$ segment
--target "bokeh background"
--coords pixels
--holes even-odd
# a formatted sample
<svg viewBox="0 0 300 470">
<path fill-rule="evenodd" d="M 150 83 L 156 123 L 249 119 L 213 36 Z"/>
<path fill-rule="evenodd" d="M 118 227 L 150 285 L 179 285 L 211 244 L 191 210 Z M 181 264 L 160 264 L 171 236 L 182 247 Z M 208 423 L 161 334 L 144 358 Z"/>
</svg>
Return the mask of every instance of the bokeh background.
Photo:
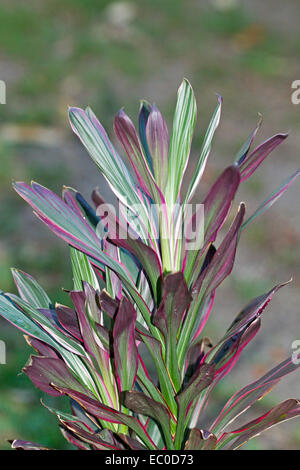
<svg viewBox="0 0 300 470">
<path fill-rule="evenodd" d="M 35 276 L 55 300 L 69 303 L 61 288 L 71 288 L 71 272 L 67 247 L 38 222 L 30 209 L 11 189 L 11 180 L 35 180 L 57 192 L 66 184 L 79 190 L 88 198 L 93 187 L 98 186 L 105 195 L 108 191 L 96 168 L 71 132 L 67 120 L 67 105 L 91 106 L 107 129 L 111 131 L 114 115 L 122 105 L 133 118 L 137 117 L 140 97 L 157 104 L 171 126 L 177 88 L 185 75 L 192 82 L 198 102 L 198 118 L 189 172 L 193 170 L 205 130 L 216 103 L 216 92 L 223 95 L 224 105 L 221 123 L 216 135 L 208 166 L 199 194 L 199 200 L 224 166 L 232 163 L 236 152 L 256 124 L 258 111 L 264 116 L 263 126 L 257 138 L 257 143 L 279 131 L 290 131 L 290 137 L 241 188 L 237 199 L 246 201 L 249 212 L 285 178 L 299 167 L 300 133 L 300 107 L 291 103 L 291 82 L 299 78 L 300 34 L 299 30 L 300 0 L 258 0 L 141 0 L 133 1 L 85 0 L 0 0 L 0 78 L 7 84 L 7 105 L 0 105 L 0 285 L 4 291 L 15 291 L 9 269 L 14 265 Z M 299 236 L 300 232 L 299 180 L 269 212 L 246 231 L 239 247 L 236 268 L 220 290 L 210 325 L 210 336 L 214 342 L 237 313 L 249 300 L 272 286 L 293 276 L 293 283 L 281 291 L 264 314 L 262 330 L 242 356 L 240 363 L 217 389 L 211 408 L 220 407 L 228 395 L 262 374 L 289 355 L 292 341 L 300 338 L 299 304 L 300 296 Z M 20 373 L 31 351 L 20 332 L 0 318 L 0 339 L 7 343 L 7 365 L 0 365 L 0 449 L 9 449 L 7 439 L 22 438 L 58 448 L 67 448 L 53 417 L 38 403 L 43 393 L 34 389 L 27 377 Z M 300 449 L 300 422 L 296 420 L 271 430 L 249 443 L 248 449 Z M 249 417 L 256 416 L 279 401 L 289 397 L 300 397 L 300 372 L 289 377 L 258 405 Z M 60 402 L 48 398 L 46 402 L 61 406 Z"/>
</svg>

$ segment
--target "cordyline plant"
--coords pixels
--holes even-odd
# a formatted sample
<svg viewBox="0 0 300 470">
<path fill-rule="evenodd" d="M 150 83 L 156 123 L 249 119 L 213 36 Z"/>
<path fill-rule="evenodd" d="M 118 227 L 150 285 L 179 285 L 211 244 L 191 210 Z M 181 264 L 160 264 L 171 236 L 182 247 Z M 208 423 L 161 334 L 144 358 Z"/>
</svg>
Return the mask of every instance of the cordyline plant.
<svg viewBox="0 0 300 470">
<path fill-rule="evenodd" d="M 191 203 L 204 171 L 215 131 L 219 124 L 222 102 L 220 96 L 204 138 L 196 167 L 185 193 L 181 188 L 189 158 L 196 117 L 196 103 L 190 83 L 184 79 L 179 89 L 172 130 L 169 136 L 166 124 L 159 110 L 145 101 L 141 103 L 139 118 L 139 136 L 129 117 L 121 110 L 115 118 L 114 130 L 128 159 L 129 171 L 91 109 L 70 108 L 69 113 L 71 126 L 102 173 L 120 204 L 120 217 L 105 203 L 98 190 L 93 191 L 92 198 L 95 209 L 75 190 L 64 186 L 62 199 L 48 189 L 34 182 L 31 187 L 22 182 L 14 183 L 15 189 L 32 207 L 36 215 L 55 233 L 70 245 L 74 287 L 69 293 L 74 308 L 55 303 L 29 274 L 13 269 L 13 276 L 20 296 L 0 292 L 0 314 L 25 333 L 27 341 L 37 352 L 23 369 L 37 387 L 52 396 L 67 395 L 70 399 L 70 413 L 47 407 L 58 417 L 61 430 L 66 439 L 80 449 L 119 450 L 236 449 L 266 429 L 300 414 L 300 402 L 296 399 L 286 400 L 252 421 L 238 427 L 232 425 L 235 419 L 265 395 L 285 376 L 299 367 L 299 362 L 290 357 L 260 378 L 235 393 L 204 430 L 201 419 L 215 387 L 231 370 L 247 345 L 259 332 L 262 313 L 273 296 L 284 284 L 280 284 L 250 302 L 236 317 L 223 336 L 213 346 L 205 335 L 205 328 L 213 306 L 216 289 L 231 272 L 239 239 L 244 229 L 283 194 L 299 174 L 300 170 L 293 174 L 260 205 L 253 215 L 245 219 L 245 205 L 241 203 L 221 241 L 214 243 L 227 218 L 240 183 L 249 178 L 269 154 L 286 139 L 287 134 L 276 134 L 251 151 L 251 147 L 260 125 L 260 121 L 238 153 L 234 163 L 222 172 L 203 199 L 204 213 L 198 208 L 183 220 L 181 208 Z M 38 444 L 19 440 L 11 442 L 13 448 L 46 449 Z M 196 234 L 196 245 L 187 243 L 192 232 Z"/>
</svg>

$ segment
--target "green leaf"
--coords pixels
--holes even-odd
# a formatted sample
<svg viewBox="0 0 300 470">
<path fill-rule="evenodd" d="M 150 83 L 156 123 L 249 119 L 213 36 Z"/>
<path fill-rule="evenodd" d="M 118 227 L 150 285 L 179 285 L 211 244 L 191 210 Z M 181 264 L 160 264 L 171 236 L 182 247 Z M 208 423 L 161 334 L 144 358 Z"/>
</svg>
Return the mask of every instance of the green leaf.
<svg viewBox="0 0 300 470">
<path fill-rule="evenodd" d="M 124 403 L 126 407 L 130 409 L 136 413 L 145 415 L 155 420 L 157 424 L 161 427 L 164 435 L 166 445 L 168 449 L 173 449 L 173 443 L 171 434 L 170 429 L 170 420 L 171 418 L 169 410 L 162 404 L 156 401 L 151 398 L 140 392 L 134 391 L 126 392 Z"/>
<path fill-rule="evenodd" d="M 95 290 L 100 290 L 98 281 L 94 271 L 86 255 L 75 248 L 74 249 L 71 245 L 70 250 L 70 254 L 72 266 L 74 289 L 79 291 L 82 290 L 82 282 L 85 281 L 91 285 Z"/>
<path fill-rule="evenodd" d="M 197 164 L 196 168 L 193 174 L 186 196 L 186 203 L 190 202 L 196 190 L 204 172 L 206 165 L 207 160 L 210 153 L 212 141 L 216 130 L 219 124 L 220 120 L 222 104 L 222 97 L 218 95 L 218 103 L 210 122 L 205 135 L 202 145 L 199 158 Z"/>
<path fill-rule="evenodd" d="M 28 302 L 33 306 L 37 308 L 48 308 L 52 305 L 52 301 L 51 301 L 46 293 L 33 277 L 26 273 L 22 271 L 12 268 L 11 270 L 13 275 L 14 281 L 18 290 L 20 297 L 24 300 Z"/>
<path fill-rule="evenodd" d="M 187 166 L 190 153 L 192 138 L 196 120 L 196 102 L 192 88 L 188 80 L 184 79 L 178 91 L 177 102 L 174 116 L 172 132 L 170 140 L 169 158 L 168 165 L 168 179 L 166 189 L 166 199 L 168 204 L 175 204 L 177 200 L 180 190 L 184 174 Z"/>
</svg>

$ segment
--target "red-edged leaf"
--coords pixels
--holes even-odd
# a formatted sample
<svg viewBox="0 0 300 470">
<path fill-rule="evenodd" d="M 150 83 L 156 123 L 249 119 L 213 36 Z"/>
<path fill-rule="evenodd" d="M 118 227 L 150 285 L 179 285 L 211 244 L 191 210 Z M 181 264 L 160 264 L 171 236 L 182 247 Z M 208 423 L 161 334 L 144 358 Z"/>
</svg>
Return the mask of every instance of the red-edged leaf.
<svg viewBox="0 0 300 470">
<path fill-rule="evenodd" d="M 163 190 L 167 182 L 168 168 L 169 139 L 168 129 L 162 115 L 155 105 L 153 105 L 147 121 L 146 130 L 146 134 L 147 142 L 152 161 L 152 165 L 156 181 L 159 187 Z"/>
<path fill-rule="evenodd" d="M 194 274 L 198 275 L 202 264 L 202 255 L 210 243 L 214 242 L 218 233 L 227 217 L 229 211 L 240 182 L 240 175 L 238 169 L 233 166 L 226 169 L 220 176 L 211 188 L 205 199 L 202 203 L 204 206 L 204 237 L 203 244 L 199 252 L 193 252 L 193 250 L 188 250 L 186 253 L 185 270 L 185 275 L 188 280 L 190 279 L 193 271 L 197 271 Z M 196 217 L 195 213 L 187 224 L 187 231 L 189 226 L 195 225 Z"/>
<path fill-rule="evenodd" d="M 50 395 L 57 396 L 62 394 L 51 385 L 53 384 L 58 387 L 70 388 L 81 392 L 88 393 L 70 372 L 62 360 L 55 357 L 31 356 L 29 364 L 24 367 L 23 372 L 31 379 L 35 386 Z"/>
<path fill-rule="evenodd" d="M 24 335 L 25 338 L 27 343 L 37 352 L 38 352 L 40 356 L 52 357 L 58 359 L 59 357 L 55 350 L 49 346 L 45 343 L 35 338 L 30 337 L 26 335 Z"/>
<path fill-rule="evenodd" d="M 117 137 L 122 145 L 125 152 L 131 164 L 141 187 L 148 196 L 158 204 L 163 202 L 164 200 L 163 196 L 158 186 L 155 181 L 145 156 L 138 136 L 131 120 L 123 110 L 120 110 L 114 121 L 114 129 Z"/>
<path fill-rule="evenodd" d="M 217 434 L 218 434 L 257 401 L 270 392 L 273 387 L 286 375 L 296 370 L 300 366 L 299 355 L 296 362 L 294 356 L 291 356 L 268 372 L 262 377 L 241 389 L 228 400 L 221 412 L 211 427 L 210 430 Z"/>
<path fill-rule="evenodd" d="M 206 364 L 202 363 L 199 367 L 190 380 L 184 390 L 177 395 L 176 399 L 178 406 L 178 419 L 175 440 L 175 449 L 182 445 L 185 430 L 189 425 L 194 404 L 198 399 L 201 392 L 207 388 L 213 381 L 215 374 L 215 369 L 213 365 Z"/>
<path fill-rule="evenodd" d="M 241 174 L 241 181 L 243 181 L 251 176 L 257 168 L 271 152 L 287 138 L 288 134 L 284 134 L 280 133 L 273 136 L 258 146 L 239 163 L 238 161 L 237 165 Z"/>
<path fill-rule="evenodd" d="M 284 421 L 291 419 L 300 415 L 300 404 L 299 400 L 293 399 L 289 399 L 274 407 L 265 414 L 238 428 L 230 432 L 222 434 L 218 442 L 217 448 L 225 448 L 228 450 L 234 450 L 239 448 L 251 439 L 259 435 L 264 431 Z"/>
<path fill-rule="evenodd" d="M 119 308 L 115 318 L 115 321 L 113 331 L 113 336 L 114 356 L 116 372 L 120 389 L 120 392 L 131 390 L 136 378 L 138 363 L 138 357 L 137 348 L 135 340 L 135 332 L 136 312 L 133 306 L 129 300 L 124 297 L 121 300 Z"/>
<path fill-rule="evenodd" d="M 12 448 L 18 450 L 31 450 L 29 451 L 36 450 L 47 450 L 45 451 L 54 450 L 49 448 L 48 448 L 30 441 L 20 440 L 9 440 L 10 443 Z"/>
<path fill-rule="evenodd" d="M 196 428 L 192 428 L 190 431 L 188 441 L 187 441 L 185 446 L 185 450 L 214 450 L 216 446 L 217 442 L 217 438 L 211 433 L 205 430 Z"/>
<path fill-rule="evenodd" d="M 172 436 L 171 435 L 170 425 L 171 415 L 168 409 L 161 403 L 157 402 L 143 393 L 135 391 L 131 391 L 125 393 L 125 406 L 130 409 L 136 413 L 144 415 L 154 419 L 161 428 L 163 432 L 167 448 L 173 448 Z"/>
<path fill-rule="evenodd" d="M 100 419 L 101 420 L 119 424 L 124 424 L 134 431 L 137 435 L 148 448 L 149 449 L 155 450 L 156 446 L 148 435 L 144 427 L 140 421 L 136 418 L 127 415 L 114 409 L 104 405 L 92 398 L 90 398 L 84 394 L 76 391 L 65 388 L 59 388 L 59 391 L 70 396 L 82 406 L 90 415 Z"/>
<path fill-rule="evenodd" d="M 170 274 L 166 276 L 163 282 L 163 291 L 162 300 L 159 307 L 153 316 L 153 322 L 161 331 L 167 340 L 168 336 L 172 338 L 176 338 L 184 313 L 190 302 L 191 298 L 186 282 L 182 273 L 178 272 L 179 273 Z"/>
<path fill-rule="evenodd" d="M 205 290 L 205 292 L 213 292 L 230 273 L 233 267 L 237 245 L 239 232 L 240 228 L 242 224 L 245 212 L 245 206 L 242 202 L 236 217 L 224 239 L 214 255 L 212 261 L 200 276 L 193 287 L 192 295 L 198 295 L 198 289 Z"/>
<path fill-rule="evenodd" d="M 76 312 L 72 309 L 70 307 L 59 304 L 56 304 L 55 309 L 56 307 L 56 311 L 57 317 L 61 325 L 73 336 L 77 339 L 82 342 L 82 336 L 80 330 L 78 319 Z"/>
<path fill-rule="evenodd" d="M 178 392 L 181 383 L 177 360 L 177 337 L 179 329 L 181 325 L 184 314 L 192 299 L 182 272 L 167 275 L 163 284 L 163 297 L 160 305 L 153 316 L 153 324 L 158 327 L 164 336 L 166 344 L 166 363 L 175 387 Z"/>
</svg>

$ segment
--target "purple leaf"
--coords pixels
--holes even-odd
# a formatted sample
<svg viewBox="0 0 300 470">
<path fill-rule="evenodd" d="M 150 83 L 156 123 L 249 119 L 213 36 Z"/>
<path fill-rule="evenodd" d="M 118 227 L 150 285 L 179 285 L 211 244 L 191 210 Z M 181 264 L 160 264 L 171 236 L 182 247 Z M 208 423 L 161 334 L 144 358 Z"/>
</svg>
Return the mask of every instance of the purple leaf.
<svg viewBox="0 0 300 470">
<path fill-rule="evenodd" d="M 19 194 L 32 206 L 38 216 L 51 230 L 68 243 L 79 250 L 88 255 L 90 262 L 98 269 L 103 269 L 105 265 L 111 269 L 124 280 L 133 295 L 138 296 L 135 286 L 130 274 L 124 265 L 101 250 L 101 241 L 96 234 L 94 229 L 88 224 L 84 218 L 80 218 L 69 206 L 56 195 L 47 189 L 33 182 L 33 188 L 31 188 L 24 183 L 15 183 L 14 187 Z"/>
<path fill-rule="evenodd" d="M 62 360 L 55 357 L 31 356 L 30 363 L 23 368 L 23 372 L 31 379 L 35 386 L 50 395 L 55 396 L 62 395 L 59 391 L 54 388 L 54 386 L 61 387 L 70 388 L 83 393 L 88 393 L 84 387 L 78 382 L 70 372 Z"/>
<path fill-rule="evenodd" d="M 213 292 L 230 273 L 233 267 L 237 245 L 240 228 L 245 214 L 245 205 L 241 203 L 236 217 L 224 239 L 214 255 L 212 261 L 200 276 L 193 287 L 192 295 L 198 295 L 200 289 L 205 290 L 205 294 Z"/>
<path fill-rule="evenodd" d="M 171 435 L 170 424 L 171 415 L 168 409 L 161 403 L 157 402 L 153 399 L 142 393 L 137 391 L 126 392 L 124 403 L 126 407 L 130 409 L 136 413 L 144 415 L 149 417 L 155 420 L 158 425 L 162 428 L 164 435 L 167 448 L 173 448 L 172 437 Z"/>
<path fill-rule="evenodd" d="M 189 304 L 190 304 L 191 298 L 186 282 L 182 273 L 176 273 L 167 275 L 163 282 L 163 291 L 162 300 L 157 310 L 153 316 L 153 323 L 158 327 L 167 340 L 168 336 L 173 339 L 177 337 L 178 330 L 182 321 L 184 313 Z"/>
<path fill-rule="evenodd" d="M 102 309 L 108 314 L 110 318 L 114 318 L 115 315 L 119 307 L 120 302 L 118 300 L 114 299 L 110 296 L 106 290 L 102 290 L 102 291 L 99 297 L 99 301 Z"/>
<path fill-rule="evenodd" d="M 156 199 L 153 192 L 154 186 L 155 188 L 154 179 L 146 159 L 139 139 L 134 126 L 131 120 L 123 110 L 121 109 L 116 116 L 114 122 L 114 127 L 115 133 L 121 144 L 131 164 L 141 188 L 153 199 Z"/>
<path fill-rule="evenodd" d="M 58 304 L 56 304 L 56 311 L 57 317 L 60 323 L 63 327 L 66 330 L 73 336 L 77 339 L 82 342 L 83 340 L 80 330 L 78 319 L 76 312 L 72 309 L 66 306 Z"/>
<path fill-rule="evenodd" d="M 193 375 L 185 388 L 175 397 L 178 405 L 178 417 L 176 434 L 175 439 L 175 449 L 182 442 L 186 428 L 189 427 L 191 416 L 195 402 L 197 401 L 201 392 L 207 388 L 213 381 L 215 374 L 215 369 L 213 365 L 206 364 L 202 363 Z"/>
<path fill-rule="evenodd" d="M 184 314 L 191 301 L 191 296 L 182 272 L 167 275 L 163 283 L 162 301 L 159 307 L 155 312 L 153 316 L 153 324 L 158 327 L 164 336 L 166 344 L 166 364 L 174 384 L 176 390 L 179 390 L 181 382 L 177 359 L 177 338 Z"/>
<path fill-rule="evenodd" d="M 27 343 L 37 352 L 38 352 L 40 356 L 45 356 L 54 358 L 59 359 L 59 357 L 55 350 L 49 346 L 45 343 L 35 338 L 29 337 L 28 335 L 24 335 L 25 338 Z"/>
<path fill-rule="evenodd" d="M 243 445 L 248 441 L 262 432 L 284 421 L 291 419 L 300 415 L 300 402 L 295 399 L 289 399 L 274 407 L 266 413 L 258 418 L 230 432 L 222 434 L 222 435 L 218 441 L 218 448 L 226 447 L 227 450 L 233 450 L 237 449 Z"/>
<path fill-rule="evenodd" d="M 114 442 L 114 444 L 109 443 L 102 439 L 99 434 L 89 432 L 83 429 L 78 423 L 72 422 L 67 422 L 62 419 L 62 423 L 66 429 L 78 438 L 80 443 L 84 442 L 91 445 L 94 450 L 124 450 L 124 447 L 119 443 Z M 76 446 L 79 445 L 74 442 Z"/>
<path fill-rule="evenodd" d="M 151 111 L 151 106 L 147 101 L 143 100 L 142 99 L 141 103 L 139 115 L 139 132 L 141 143 L 143 147 L 147 161 L 152 172 L 153 172 L 152 160 L 151 157 L 146 137 L 146 127 L 148 118 Z"/>
<path fill-rule="evenodd" d="M 169 138 L 168 129 L 162 115 L 155 105 L 153 105 L 147 121 L 146 130 L 146 134 L 148 146 L 152 160 L 153 169 L 155 178 L 158 185 L 162 190 L 165 188 L 167 180 L 168 172 Z"/>
<path fill-rule="evenodd" d="M 37 450 L 41 451 L 42 450 L 46 451 L 53 450 L 53 449 L 48 448 L 30 441 L 20 440 L 11 440 L 7 441 L 10 442 L 13 449 L 20 450 L 28 450 L 32 451 L 33 450 Z"/>
<path fill-rule="evenodd" d="M 103 349 L 102 344 L 97 335 L 91 319 L 88 314 L 88 304 L 85 292 L 79 291 L 71 291 L 70 296 L 75 307 L 79 323 L 81 334 L 85 348 L 96 360 L 99 365 L 103 364 L 104 361 L 108 353 Z"/>
<path fill-rule="evenodd" d="M 191 250 L 186 251 L 185 273 L 186 277 L 190 279 L 192 272 L 196 270 L 196 275 L 199 274 L 202 262 L 202 254 L 207 248 L 209 244 L 214 242 L 218 233 L 227 217 L 229 211 L 240 182 L 240 177 L 238 169 L 233 166 L 226 169 L 220 176 L 211 188 L 203 202 L 204 206 L 204 237 L 203 244 L 200 251 L 195 253 Z M 190 226 L 194 226 L 195 224 L 197 214 L 195 213 L 187 224 L 186 230 L 188 231 Z"/>
<path fill-rule="evenodd" d="M 286 375 L 296 370 L 300 366 L 299 357 L 298 357 L 296 362 L 292 356 L 281 363 L 268 372 L 262 377 L 241 389 L 228 400 L 221 412 L 211 427 L 210 430 L 216 433 L 220 433 L 224 429 L 239 416 L 249 408 L 257 401 L 263 397 Z"/>
<path fill-rule="evenodd" d="M 137 349 L 135 341 L 135 332 L 136 312 L 129 300 L 124 297 L 121 300 L 119 308 L 115 318 L 115 321 L 113 331 L 113 337 L 114 353 L 115 367 L 119 385 L 120 392 L 131 390 L 135 381 L 138 367 L 138 358 Z"/>
<path fill-rule="evenodd" d="M 257 147 L 239 163 L 236 164 L 239 169 L 241 174 L 241 181 L 243 181 L 251 176 L 257 168 L 271 152 L 287 138 L 288 134 L 276 134 L 261 144 Z"/>
<path fill-rule="evenodd" d="M 145 444 L 148 448 L 153 450 L 157 449 L 157 448 L 147 433 L 144 427 L 140 421 L 136 418 L 125 414 L 121 412 L 109 407 L 102 404 L 96 400 L 92 398 L 90 398 L 85 394 L 66 388 L 59 388 L 60 392 L 68 395 L 76 401 L 87 411 L 92 419 L 93 416 L 101 420 L 107 421 L 111 423 L 124 424 L 133 430 L 137 435 Z"/>
<path fill-rule="evenodd" d="M 190 431 L 188 441 L 187 441 L 185 446 L 185 450 L 214 450 L 216 446 L 217 442 L 217 438 L 211 433 L 205 430 L 200 429 L 196 428 L 192 428 Z"/>
</svg>

